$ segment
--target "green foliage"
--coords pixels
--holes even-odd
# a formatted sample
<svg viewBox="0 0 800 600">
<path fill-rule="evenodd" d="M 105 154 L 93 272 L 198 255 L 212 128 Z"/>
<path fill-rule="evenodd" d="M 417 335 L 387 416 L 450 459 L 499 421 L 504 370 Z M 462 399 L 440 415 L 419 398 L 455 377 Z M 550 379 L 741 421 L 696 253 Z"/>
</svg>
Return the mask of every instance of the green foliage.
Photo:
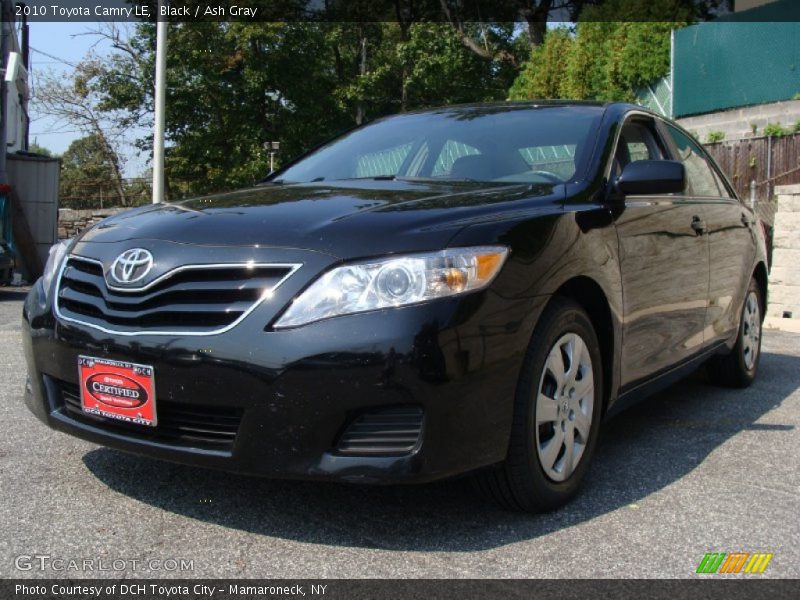
<svg viewBox="0 0 800 600">
<path fill-rule="evenodd" d="M 345 129 L 384 115 L 427 106 L 518 98 L 580 98 L 606 100 L 633 100 L 635 88 L 661 77 L 669 68 L 669 31 L 704 15 L 695 0 L 608 0 L 598 7 L 590 0 L 550 2 L 518 2 L 528 22 L 527 31 L 513 24 L 472 23 L 459 19 L 457 3 L 426 0 L 413 5 L 416 22 L 356 22 L 346 16 L 370 3 L 357 0 L 349 3 L 331 3 L 332 17 L 318 21 L 170 23 L 167 69 L 166 159 L 168 192 L 171 198 L 248 185 L 268 174 L 269 156 L 262 146 L 266 141 L 280 141 L 277 167 Z M 70 82 L 37 89 L 37 102 L 42 105 L 42 92 L 50 89 L 50 114 L 70 122 L 79 130 L 105 136 L 105 155 L 110 157 L 133 128 L 148 130 L 152 127 L 155 24 L 138 22 L 129 38 L 113 25 L 103 35 L 114 49 L 110 57 L 84 59 Z M 547 30 L 545 21 L 557 8 L 573 17 L 583 10 L 578 27 Z M 147 195 L 145 188 L 132 190 L 120 175 L 116 158 L 105 164 L 116 170 L 117 193 L 124 203 Z M 152 152 L 150 135 L 143 135 L 134 145 L 146 155 Z M 101 168 L 102 162 L 97 155 L 80 168 L 89 173 Z M 448 22 L 440 22 L 443 7 L 449 7 Z M 630 22 L 617 22 L 628 14 Z"/>
<path fill-rule="evenodd" d="M 108 154 L 103 142 L 98 136 L 92 135 L 74 140 L 61 157 L 61 167 L 59 197 L 61 206 L 69 208 L 88 208 L 101 205 L 108 206 L 120 206 L 119 192 L 114 183 L 115 179 L 114 165 L 111 164 Z"/>
<path fill-rule="evenodd" d="M 721 131 L 709 131 L 706 138 L 706 143 L 714 143 L 719 142 L 725 139 L 725 132 Z"/>
<path fill-rule="evenodd" d="M 534 50 L 509 91 L 511 99 L 554 98 L 588 99 L 603 101 L 634 101 L 634 89 L 659 79 L 669 71 L 671 30 L 684 26 L 693 18 L 692 10 L 680 0 L 655 3 L 644 0 L 609 0 L 604 5 L 587 7 L 583 13 L 587 19 L 578 23 L 574 33 L 565 28 L 552 30 L 541 47 Z M 652 21 L 620 22 L 618 17 L 627 13 L 645 16 Z"/>
<path fill-rule="evenodd" d="M 410 26 L 406 42 L 398 37 L 394 42 L 394 51 L 398 61 L 393 70 L 398 76 L 396 84 L 402 91 L 402 79 L 399 75 L 406 72 L 407 96 L 406 109 L 460 103 L 498 100 L 504 98 L 508 85 L 516 75 L 516 69 L 506 62 L 492 61 L 480 57 L 466 49 L 456 31 L 444 23 L 415 23 Z M 508 45 L 514 36 L 513 25 L 498 25 L 487 30 L 486 34 L 492 38 L 492 45 Z M 396 29 L 395 24 L 383 24 L 390 30 Z M 395 101 L 395 111 L 404 108 Z M 395 98 L 395 87 L 387 90 Z M 525 46 L 518 46 L 516 51 L 522 53 Z"/>
<path fill-rule="evenodd" d="M 795 133 L 800 133 L 800 120 L 797 120 L 792 127 L 792 132 Z"/>
<path fill-rule="evenodd" d="M 792 130 L 783 127 L 780 123 L 768 123 L 764 128 L 763 135 L 769 137 L 781 137 L 792 134 Z"/>
<path fill-rule="evenodd" d="M 509 91 L 509 97 L 516 100 L 521 99 L 555 99 L 565 97 L 569 95 L 567 74 L 569 66 L 568 60 L 574 49 L 575 41 L 569 29 L 561 27 L 550 31 L 545 39 L 544 44 L 534 49 L 525 65 Z"/>
<path fill-rule="evenodd" d="M 49 157 L 54 157 L 53 152 L 47 148 L 46 148 L 35 143 L 29 145 L 28 152 L 42 156 Z"/>
<path fill-rule="evenodd" d="M 238 187 L 254 183 L 269 173 L 269 156 L 262 146 L 266 141 L 281 141 L 276 166 L 359 123 L 396 112 L 426 106 L 503 99 L 516 73 L 513 60 L 486 59 L 467 48 L 459 32 L 448 23 L 350 23 L 294 22 L 282 23 L 171 23 L 167 67 L 166 163 L 170 197 Z M 154 25 L 140 23 L 126 46 L 130 51 L 116 53 L 103 76 L 103 110 L 120 114 L 126 124 L 148 127 L 152 110 Z M 511 56 L 526 56 L 525 44 L 520 43 L 512 25 L 466 26 L 463 33 Z M 141 152 L 151 153 L 151 139 L 145 136 L 136 143 Z"/>
</svg>

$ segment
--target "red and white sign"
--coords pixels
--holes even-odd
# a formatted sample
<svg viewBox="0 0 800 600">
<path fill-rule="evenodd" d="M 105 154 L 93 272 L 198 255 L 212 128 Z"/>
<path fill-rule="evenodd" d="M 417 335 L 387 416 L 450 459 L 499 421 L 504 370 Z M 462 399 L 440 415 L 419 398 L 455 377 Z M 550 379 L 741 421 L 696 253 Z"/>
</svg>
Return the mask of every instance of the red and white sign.
<svg viewBox="0 0 800 600">
<path fill-rule="evenodd" d="M 155 398 L 154 369 L 150 366 L 79 355 L 78 362 L 82 410 L 90 414 L 147 426 L 155 426 L 157 422 Z"/>
</svg>

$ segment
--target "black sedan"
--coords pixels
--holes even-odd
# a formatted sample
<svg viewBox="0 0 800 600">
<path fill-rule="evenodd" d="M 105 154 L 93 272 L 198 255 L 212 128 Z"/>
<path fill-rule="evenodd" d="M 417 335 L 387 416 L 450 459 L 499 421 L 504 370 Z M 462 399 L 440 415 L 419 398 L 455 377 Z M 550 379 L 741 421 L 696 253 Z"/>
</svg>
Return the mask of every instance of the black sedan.
<svg viewBox="0 0 800 600">
<path fill-rule="evenodd" d="M 258 475 L 373 483 L 424 482 L 474 471 L 482 489 L 509 507 L 526 510 L 552 509 L 572 497 L 587 472 L 603 419 L 705 363 L 715 383 L 748 386 L 756 376 L 767 291 L 766 253 L 762 228 L 705 151 L 678 125 L 639 107 L 625 104 L 509 103 L 441 108 L 386 118 L 352 131 L 306 155 L 255 187 L 232 193 L 134 209 L 108 219 L 53 249 L 45 272 L 25 301 L 23 334 L 29 374 L 24 401 L 51 428 L 118 449 L 179 462 Z"/>
</svg>

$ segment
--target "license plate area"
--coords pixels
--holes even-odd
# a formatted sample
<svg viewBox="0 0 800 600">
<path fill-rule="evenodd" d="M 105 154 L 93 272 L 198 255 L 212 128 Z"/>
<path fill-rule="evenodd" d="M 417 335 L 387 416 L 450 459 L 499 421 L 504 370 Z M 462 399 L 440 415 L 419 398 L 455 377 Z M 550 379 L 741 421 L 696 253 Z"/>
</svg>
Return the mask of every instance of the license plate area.
<svg viewBox="0 0 800 600">
<path fill-rule="evenodd" d="M 147 427 L 156 427 L 157 421 L 154 370 L 152 366 L 87 356 L 78 356 L 78 362 L 81 409 L 88 414 Z"/>
</svg>

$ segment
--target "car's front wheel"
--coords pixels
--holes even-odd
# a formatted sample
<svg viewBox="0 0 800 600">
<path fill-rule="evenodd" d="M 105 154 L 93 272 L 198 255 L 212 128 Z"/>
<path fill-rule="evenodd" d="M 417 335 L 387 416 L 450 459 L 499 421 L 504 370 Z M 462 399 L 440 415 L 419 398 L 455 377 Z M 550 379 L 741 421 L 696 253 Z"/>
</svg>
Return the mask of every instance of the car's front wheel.
<svg viewBox="0 0 800 600">
<path fill-rule="evenodd" d="M 712 382 L 718 385 L 743 388 L 749 386 L 754 380 L 757 374 L 761 351 L 762 311 L 763 304 L 761 290 L 756 280 L 752 279 L 749 285 L 741 313 L 737 339 L 733 350 L 727 354 L 712 357 L 707 364 L 707 371 Z"/>
<path fill-rule="evenodd" d="M 554 298 L 537 325 L 526 355 L 516 394 L 514 419 L 508 455 L 505 463 L 477 474 L 477 482 L 483 492 L 508 508 L 536 512 L 553 509 L 565 503 L 576 493 L 589 465 L 596 444 L 602 410 L 603 384 L 601 358 L 598 341 L 589 317 L 581 307 L 570 299 Z"/>
</svg>

